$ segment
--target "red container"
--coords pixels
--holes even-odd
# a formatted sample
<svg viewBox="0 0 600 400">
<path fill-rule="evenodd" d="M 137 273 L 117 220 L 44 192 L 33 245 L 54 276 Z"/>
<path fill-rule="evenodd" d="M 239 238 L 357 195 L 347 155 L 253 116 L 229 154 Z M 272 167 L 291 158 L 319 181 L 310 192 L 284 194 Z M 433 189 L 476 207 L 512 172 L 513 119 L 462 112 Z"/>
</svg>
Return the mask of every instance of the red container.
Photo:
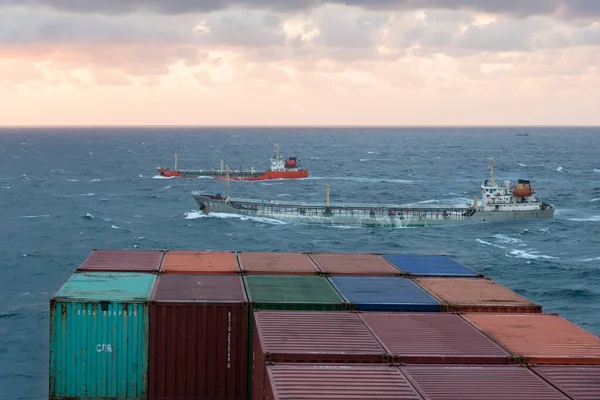
<svg viewBox="0 0 600 400">
<path fill-rule="evenodd" d="M 253 330 L 252 361 L 252 400 L 258 400 L 263 399 L 265 382 L 265 369 L 267 363 L 294 362 L 333 363 L 382 363 L 387 361 L 386 352 L 373 335 L 356 314 L 343 312 L 261 311 L 255 311 L 254 316 L 255 329 Z"/>
<path fill-rule="evenodd" d="M 397 367 L 381 365 L 351 364 L 339 365 L 333 364 L 276 364 L 267 367 L 267 382 L 264 400 L 302 400 L 309 399 L 322 400 L 326 399 L 355 400 L 424 400 Z"/>
<path fill-rule="evenodd" d="M 319 270 L 312 260 L 307 254 L 299 253 L 278 253 L 240 252 L 238 256 L 239 265 L 242 272 L 249 274 L 276 274 L 281 275 L 285 274 L 306 275 L 314 275 L 318 274 Z"/>
<path fill-rule="evenodd" d="M 600 399 L 600 366 L 535 366 L 532 370 L 566 394 L 573 400 L 596 400 Z"/>
<path fill-rule="evenodd" d="M 569 400 L 567 397 L 527 368 L 523 366 L 494 366 L 484 365 L 480 366 L 454 365 L 450 366 L 434 365 L 410 365 L 399 368 L 426 400 L 464 400 L 468 399 L 479 400 Z"/>
<path fill-rule="evenodd" d="M 475 364 L 507 364 L 517 361 L 510 354 L 456 314 L 438 313 L 424 313 L 420 314 L 404 313 L 373 313 L 358 314 L 382 344 L 388 353 L 392 355 L 394 362 L 400 363 Z"/>
<path fill-rule="evenodd" d="M 151 273 L 159 271 L 163 255 L 163 251 L 147 250 L 93 250 L 90 254 L 77 270 L 79 272 L 87 271 L 94 272 L 146 272 Z"/>
<path fill-rule="evenodd" d="M 470 322 L 513 354 L 522 357 L 527 364 L 600 364 L 600 338 L 556 315 L 528 314 L 502 314 L 498 315 L 488 314 L 465 314 L 464 318 Z"/>
<path fill-rule="evenodd" d="M 168 251 L 165 255 L 160 270 L 167 274 L 234 274 L 239 273 L 239 268 L 237 259 L 234 252 L 187 251 Z"/>
<path fill-rule="evenodd" d="M 505 313 L 541 313 L 542 308 L 507 288 L 487 278 L 413 278 L 415 282 L 435 297 L 442 301 L 447 311 L 460 312 Z"/>
<path fill-rule="evenodd" d="M 359 275 L 378 276 L 398 276 L 402 274 L 399 270 L 377 255 L 368 254 L 332 253 L 311 253 L 310 256 L 315 262 L 321 271 L 326 275 L 330 275 L 334 276 L 341 275 L 350 275 L 355 276 Z"/>
<path fill-rule="evenodd" d="M 249 310 L 241 276 L 233 275 L 160 275 L 157 280 L 150 306 L 149 367 L 148 387 L 149 399 L 243 400 L 247 397 L 248 355 L 248 322 Z"/>
</svg>

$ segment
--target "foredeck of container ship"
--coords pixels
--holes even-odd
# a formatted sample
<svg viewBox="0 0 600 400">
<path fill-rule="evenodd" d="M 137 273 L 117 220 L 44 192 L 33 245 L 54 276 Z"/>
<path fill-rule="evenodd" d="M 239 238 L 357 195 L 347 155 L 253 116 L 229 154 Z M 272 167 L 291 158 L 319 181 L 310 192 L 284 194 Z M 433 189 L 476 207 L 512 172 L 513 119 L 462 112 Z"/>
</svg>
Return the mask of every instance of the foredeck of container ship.
<svg viewBox="0 0 600 400">
<path fill-rule="evenodd" d="M 51 300 L 50 343 L 50 398 L 89 399 L 96 398 L 143 399 L 264 400 L 344 398 L 367 400 L 399 398 L 416 400 L 481 399 L 565 400 L 600 399 L 600 338 L 553 314 L 543 314 L 540 306 L 445 255 L 322 253 L 283 253 L 186 251 L 94 250 Z"/>
</svg>

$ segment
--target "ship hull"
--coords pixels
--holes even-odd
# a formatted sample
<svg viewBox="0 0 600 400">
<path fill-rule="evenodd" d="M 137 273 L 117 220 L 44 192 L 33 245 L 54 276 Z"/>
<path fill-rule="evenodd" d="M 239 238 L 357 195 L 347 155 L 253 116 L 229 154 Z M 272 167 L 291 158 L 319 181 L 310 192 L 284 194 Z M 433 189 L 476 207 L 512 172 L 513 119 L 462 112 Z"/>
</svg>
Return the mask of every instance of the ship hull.
<svg viewBox="0 0 600 400">
<path fill-rule="evenodd" d="M 268 171 L 256 172 L 229 172 L 229 180 L 259 181 L 281 179 L 298 179 L 307 178 L 309 174 L 309 170 L 290 170 L 278 171 L 266 170 Z M 227 175 L 219 171 L 202 171 L 180 170 L 174 170 L 163 168 L 157 168 L 158 171 L 161 176 L 168 177 L 196 178 L 203 177 L 208 177 L 217 180 L 227 180 Z"/>
<path fill-rule="evenodd" d="M 396 214 L 388 217 L 388 209 L 378 209 L 374 216 L 364 215 L 341 215 L 334 212 L 330 215 L 316 212 L 310 213 L 268 211 L 279 208 L 277 204 L 261 205 L 256 210 L 246 208 L 244 204 L 234 201 L 230 203 L 222 199 L 216 199 L 210 195 L 194 194 L 195 199 L 201 211 L 205 213 L 216 213 L 235 214 L 254 217 L 259 217 L 310 224 L 329 225 L 348 225 L 398 228 L 482 223 L 503 222 L 526 219 L 548 219 L 554 217 L 554 207 L 544 209 L 515 211 L 488 211 L 478 210 L 474 212 L 468 208 L 456 208 L 449 206 L 445 209 L 439 206 L 433 211 L 423 208 L 395 208 Z M 299 209 L 303 205 L 298 205 Z"/>
</svg>

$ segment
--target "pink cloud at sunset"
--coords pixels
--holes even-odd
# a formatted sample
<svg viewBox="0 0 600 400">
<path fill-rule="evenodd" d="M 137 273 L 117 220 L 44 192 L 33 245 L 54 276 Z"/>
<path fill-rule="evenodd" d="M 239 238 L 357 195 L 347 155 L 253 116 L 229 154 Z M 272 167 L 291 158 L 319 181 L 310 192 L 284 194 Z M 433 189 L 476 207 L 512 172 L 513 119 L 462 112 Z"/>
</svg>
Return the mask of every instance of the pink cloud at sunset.
<svg viewBox="0 0 600 400">
<path fill-rule="evenodd" d="M 245 1 L 131 0 L 127 1 L 23 0 L 18 3 L 0 0 L 0 125 L 599 125 L 600 117 L 600 1 L 534 0 L 523 1 L 473 0 L 353 0 L 337 1 L 263 0 Z"/>
</svg>

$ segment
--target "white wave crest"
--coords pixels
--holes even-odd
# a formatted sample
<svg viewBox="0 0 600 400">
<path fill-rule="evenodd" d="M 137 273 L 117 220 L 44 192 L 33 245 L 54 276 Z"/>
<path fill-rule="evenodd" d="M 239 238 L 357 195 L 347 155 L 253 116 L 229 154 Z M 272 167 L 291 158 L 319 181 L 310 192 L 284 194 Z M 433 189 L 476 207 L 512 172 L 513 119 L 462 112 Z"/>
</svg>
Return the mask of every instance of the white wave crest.
<svg viewBox="0 0 600 400">
<path fill-rule="evenodd" d="M 97 178 L 95 179 L 93 179 L 88 182 L 101 182 L 102 180 Z"/>
<path fill-rule="evenodd" d="M 503 246 L 497 245 L 480 239 L 476 239 L 477 242 L 482 244 L 486 245 L 503 249 L 505 249 L 505 247 Z"/>
<path fill-rule="evenodd" d="M 18 218 L 28 219 L 39 218 L 43 218 L 50 217 L 50 215 L 46 215 L 48 214 L 44 215 L 31 215 L 21 216 Z"/>
<path fill-rule="evenodd" d="M 494 238 L 503 243 L 522 243 L 522 240 L 501 234 L 497 234 L 493 236 L 495 237 Z"/>
<path fill-rule="evenodd" d="M 600 173 L 600 169 L 593 169 L 594 172 L 599 173 Z"/>
<path fill-rule="evenodd" d="M 540 254 L 536 251 L 533 251 L 527 252 L 523 250 L 513 250 L 509 253 L 508 257 L 512 257 L 526 259 L 530 260 L 535 259 L 559 259 L 556 257 Z"/>
<path fill-rule="evenodd" d="M 586 262 L 600 261 L 600 257 L 595 257 L 591 258 L 582 259 L 579 261 Z"/>
<path fill-rule="evenodd" d="M 522 163 L 518 163 L 518 165 L 522 167 L 526 167 L 527 165 Z"/>
<path fill-rule="evenodd" d="M 593 216 L 585 218 L 573 218 L 569 219 L 569 221 L 578 222 L 600 222 L 600 215 L 595 215 L 597 216 Z"/>
<path fill-rule="evenodd" d="M 571 171 L 561 166 L 560 166 L 555 170 L 558 172 L 571 172 Z"/>
<path fill-rule="evenodd" d="M 308 180 L 321 180 L 325 179 L 330 180 L 340 180 L 360 182 L 371 183 L 379 183 L 383 182 L 388 183 L 395 183 L 410 184 L 414 182 L 412 180 L 394 179 L 377 178 L 357 177 L 309 177 Z"/>
<path fill-rule="evenodd" d="M 590 202 L 595 202 L 600 201 L 600 198 L 593 198 L 595 199 L 591 199 Z"/>
<path fill-rule="evenodd" d="M 160 175 L 156 175 L 151 178 L 153 179 L 170 179 L 174 178 L 173 176 L 169 177 L 167 177 Z"/>
</svg>

